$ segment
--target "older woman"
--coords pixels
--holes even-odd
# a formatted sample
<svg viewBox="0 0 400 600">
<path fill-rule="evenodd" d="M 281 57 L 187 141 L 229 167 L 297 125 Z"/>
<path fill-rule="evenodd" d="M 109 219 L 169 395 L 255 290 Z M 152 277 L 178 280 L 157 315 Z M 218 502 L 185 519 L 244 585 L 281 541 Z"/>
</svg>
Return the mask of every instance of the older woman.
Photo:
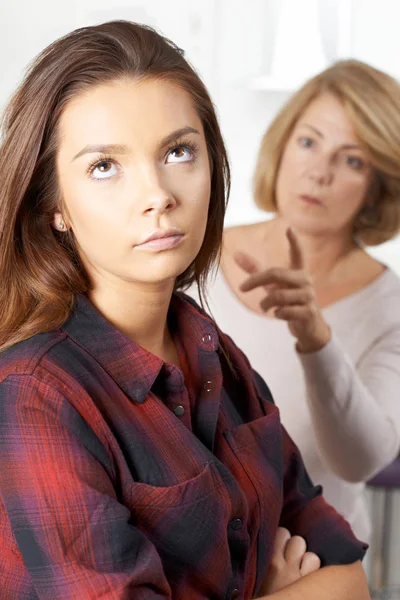
<svg viewBox="0 0 400 600">
<path fill-rule="evenodd" d="M 323 485 L 325 496 L 348 520 L 359 537 L 367 540 L 370 530 L 363 492 L 365 481 L 395 458 L 400 447 L 400 281 L 393 271 L 370 256 L 365 248 L 391 239 L 398 233 L 400 218 L 400 87 L 391 77 L 361 62 L 350 60 L 337 63 L 308 82 L 288 102 L 271 124 L 262 141 L 255 177 L 255 200 L 260 207 L 275 214 L 276 218 L 247 226 L 234 227 L 225 231 L 221 266 L 210 294 L 210 308 L 221 329 L 229 333 L 248 355 L 253 365 L 269 384 L 280 410 L 283 423 L 300 449 L 311 477 Z"/>
</svg>

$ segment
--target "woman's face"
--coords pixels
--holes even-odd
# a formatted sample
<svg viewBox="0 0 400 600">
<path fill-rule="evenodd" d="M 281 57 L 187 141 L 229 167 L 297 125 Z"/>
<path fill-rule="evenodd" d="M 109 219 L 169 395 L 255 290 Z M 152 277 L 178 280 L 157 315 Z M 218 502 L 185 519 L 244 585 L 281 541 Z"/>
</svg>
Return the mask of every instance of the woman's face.
<svg viewBox="0 0 400 600">
<path fill-rule="evenodd" d="M 372 171 L 366 152 L 362 149 L 351 124 L 341 104 L 333 95 L 323 94 L 310 103 L 297 122 L 285 147 L 277 177 L 276 194 L 278 213 L 290 222 L 297 230 L 319 235 L 329 233 L 351 235 L 354 220 L 363 205 L 371 181 Z"/>
<path fill-rule="evenodd" d="M 60 120 L 60 140 L 57 161 L 57 172 L 62 198 L 66 211 L 65 217 L 66 225 L 72 229 L 83 261 L 95 284 L 99 279 L 156 284 L 167 281 L 171 283 L 192 263 L 199 251 L 205 234 L 210 196 L 210 167 L 205 138 L 202 125 L 189 95 L 172 83 L 154 80 L 138 81 L 125 79 L 94 87 L 70 102 Z M 53 225 L 58 228 L 62 215 L 56 212 Z"/>
</svg>

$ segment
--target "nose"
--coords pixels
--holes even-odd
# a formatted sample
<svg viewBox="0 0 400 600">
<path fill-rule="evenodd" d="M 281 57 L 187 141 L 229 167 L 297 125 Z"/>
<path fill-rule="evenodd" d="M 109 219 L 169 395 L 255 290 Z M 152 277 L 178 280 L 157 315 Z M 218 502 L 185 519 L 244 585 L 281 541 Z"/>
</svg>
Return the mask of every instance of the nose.
<svg viewBox="0 0 400 600">
<path fill-rule="evenodd" d="M 319 156 L 320 157 L 315 157 L 315 159 L 310 167 L 309 172 L 309 176 L 311 180 L 319 185 L 331 185 L 333 178 L 333 171 L 331 163 L 329 157 Z"/>
<path fill-rule="evenodd" d="M 141 183 L 136 180 L 142 215 L 154 216 L 161 215 L 176 208 L 176 201 L 172 192 L 163 180 L 157 170 L 152 168 L 146 168 L 141 171 L 140 177 Z"/>
<path fill-rule="evenodd" d="M 176 207 L 176 202 L 173 196 L 166 190 L 160 187 L 158 188 L 153 188 L 149 194 L 148 194 L 144 203 L 143 212 L 144 215 L 161 215 L 172 210 Z"/>
</svg>

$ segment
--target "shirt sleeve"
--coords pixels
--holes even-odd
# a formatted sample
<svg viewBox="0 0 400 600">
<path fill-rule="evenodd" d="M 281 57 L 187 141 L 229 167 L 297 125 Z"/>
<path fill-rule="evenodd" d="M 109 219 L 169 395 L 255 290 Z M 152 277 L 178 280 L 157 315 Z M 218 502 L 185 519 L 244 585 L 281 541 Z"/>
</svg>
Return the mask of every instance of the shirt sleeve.
<svg viewBox="0 0 400 600">
<path fill-rule="evenodd" d="M 314 552 L 320 557 L 322 566 L 349 564 L 363 559 L 368 545 L 358 540 L 354 535 L 347 521 L 331 506 L 322 498 L 322 488 L 313 484 L 307 472 L 298 449 L 282 425 L 281 427 L 283 463 L 283 506 L 279 525 L 288 529 L 292 535 L 302 536 L 306 541 L 308 550 Z M 255 382 L 258 390 L 264 401 L 273 402 L 273 398 L 267 385 L 259 375 L 255 372 Z"/>
<path fill-rule="evenodd" d="M 140 600 L 172 599 L 171 590 L 164 573 L 161 560 L 155 548 L 142 532 L 132 525 L 130 511 L 118 500 L 112 481 L 112 460 L 109 452 L 71 404 L 56 389 L 30 375 L 11 376 L 0 384 L 0 522 L 8 518 L 12 535 L 16 541 L 23 560 L 15 558 L 15 570 L 8 564 L 8 579 L 10 596 L 15 597 L 15 591 L 22 583 L 27 571 L 38 598 L 90 599 L 115 600 L 133 598 Z M 7 590 L 1 590 L 8 597 Z"/>
<path fill-rule="evenodd" d="M 330 469 L 338 476 L 350 482 L 367 480 L 390 463 L 397 457 L 400 447 L 400 404 L 398 397 L 400 386 L 400 327 L 396 327 L 387 332 L 371 347 L 365 352 L 356 368 L 335 336 L 331 340 L 324 348 L 317 352 L 308 354 L 299 354 L 305 376 L 308 403 L 316 437 L 321 453 Z"/>
</svg>

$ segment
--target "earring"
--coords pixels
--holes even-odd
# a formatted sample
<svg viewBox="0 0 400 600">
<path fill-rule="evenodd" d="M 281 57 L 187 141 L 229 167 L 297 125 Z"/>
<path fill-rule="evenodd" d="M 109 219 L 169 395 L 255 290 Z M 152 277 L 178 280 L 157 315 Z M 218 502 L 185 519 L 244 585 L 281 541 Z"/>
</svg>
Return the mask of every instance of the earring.
<svg viewBox="0 0 400 600">
<path fill-rule="evenodd" d="M 60 221 L 59 226 L 58 224 L 58 228 L 61 232 L 62 231 L 65 229 L 65 225 L 63 221 Z"/>
</svg>

